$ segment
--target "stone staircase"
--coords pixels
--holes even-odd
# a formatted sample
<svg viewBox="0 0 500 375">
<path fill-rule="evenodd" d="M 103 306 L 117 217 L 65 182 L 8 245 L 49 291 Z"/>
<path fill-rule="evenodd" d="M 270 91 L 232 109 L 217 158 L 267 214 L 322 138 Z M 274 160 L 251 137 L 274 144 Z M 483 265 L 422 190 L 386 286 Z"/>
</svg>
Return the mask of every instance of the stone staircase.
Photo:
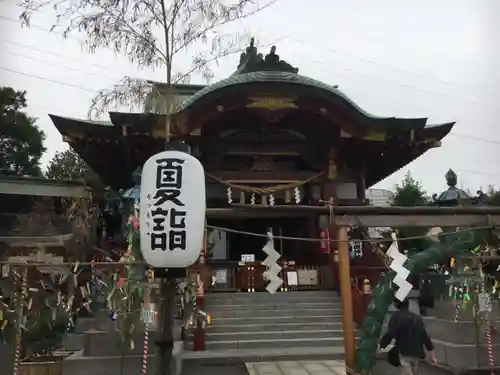
<svg viewBox="0 0 500 375">
<path fill-rule="evenodd" d="M 212 317 L 212 324 L 206 329 L 206 353 L 221 352 L 234 353 L 238 351 L 249 353 L 255 356 L 259 353 L 264 357 L 275 356 L 281 357 L 296 356 L 324 355 L 330 359 L 336 355 L 341 357 L 343 353 L 343 339 L 341 301 L 334 291 L 298 291 L 294 292 L 277 293 L 272 295 L 266 293 L 217 293 L 205 295 L 206 310 Z"/>
</svg>

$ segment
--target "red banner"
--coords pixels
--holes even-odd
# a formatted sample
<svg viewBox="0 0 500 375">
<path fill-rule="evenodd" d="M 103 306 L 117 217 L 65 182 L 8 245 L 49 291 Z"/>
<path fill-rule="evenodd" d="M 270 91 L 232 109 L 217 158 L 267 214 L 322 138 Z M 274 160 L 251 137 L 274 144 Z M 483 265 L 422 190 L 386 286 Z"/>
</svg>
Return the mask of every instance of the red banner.
<svg viewBox="0 0 500 375">
<path fill-rule="evenodd" d="M 321 228 L 320 231 L 320 251 L 324 254 L 330 254 L 330 239 L 329 230 L 326 228 Z"/>
</svg>

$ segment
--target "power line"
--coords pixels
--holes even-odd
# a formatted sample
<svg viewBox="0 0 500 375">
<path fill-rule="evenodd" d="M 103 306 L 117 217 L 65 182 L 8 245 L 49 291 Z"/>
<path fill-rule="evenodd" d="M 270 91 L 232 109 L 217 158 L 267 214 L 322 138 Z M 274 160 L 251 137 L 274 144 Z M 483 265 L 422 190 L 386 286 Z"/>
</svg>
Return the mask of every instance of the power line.
<svg viewBox="0 0 500 375">
<path fill-rule="evenodd" d="M 91 91 L 90 89 L 80 86 L 59 81 L 22 72 L 13 70 L 6 68 L 0 67 L 1 69 L 15 73 L 33 77 L 34 78 L 45 80 L 54 83 L 64 85 L 69 87 L 81 89 L 87 91 Z M 70 71 L 74 71 L 81 74 L 82 73 L 81 69 L 74 68 L 63 65 L 58 64 L 45 60 L 40 59 L 30 56 L 8 51 L 3 51 L 6 53 L 28 59 L 45 63 L 58 66 L 62 68 L 66 69 Z M 453 136 L 496 145 L 500 145 L 500 140 L 494 140 L 475 136 L 462 134 L 458 133 L 451 133 L 448 135 Z M 63 56 L 55 53 L 51 53 L 42 49 L 33 48 L 33 49 L 41 52 L 63 57 Z M 97 73 L 91 72 L 82 72 L 85 74 L 91 76 Z M 30 45 L 26 47 L 31 48 Z M 98 90 L 92 91 L 97 92 Z"/>
<path fill-rule="evenodd" d="M 97 93 L 97 90 L 91 90 L 91 89 L 76 85 L 64 82 L 51 79 L 32 74 L 27 73 L 7 68 L 3 67 L 0 67 L 0 70 L 2 70 L 21 75 L 53 83 L 85 91 L 93 93 Z"/>
<path fill-rule="evenodd" d="M 4 54 L 8 54 L 19 57 L 48 64 L 52 66 L 60 67 L 69 71 L 73 71 L 79 74 L 83 74 L 91 76 L 96 74 L 104 76 L 104 73 L 88 72 L 83 72 L 82 69 L 70 67 L 65 65 L 59 64 L 57 64 L 51 61 L 41 59 L 26 55 L 8 51 L 3 51 Z"/>
<path fill-rule="evenodd" d="M 40 52 L 46 54 L 54 56 L 60 58 L 80 63 L 83 63 L 81 58 L 78 58 L 69 56 L 39 48 L 33 46 L 20 43 L 12 41 L 5 39 L 0 39 L 0 42 L 5 43 Z M 100 69 L 117 74 L 116 69 L 112 69 L 108 66 L 97 64 L 95 63 L 85 62 L 85 65 L 90 65 Z M 125 76 L 126 74 L 120 72 L 118 73 Z M 12 54 L 14 52 L 6 52 Z M 20 53 L 19 56 L 23 56 Z"/>
<path fill-rule="evenodd" d="M 99 90 L 92 90 L 88 88 L 81 86 L 60 81 L 48 78 L 11 69 L 3 67 L 0 67 L 0 69 L 16 74 L 18 74 L 50 82 L 55 84 L 59 84 L 64 86 L 78 89 L 90 92 L 95 93 Z M 448 135 L 463 138 L 479 142 L 483 142 L 496 145 L 500 145 L 500 141 L 474 136 L 457 133 L 451 133 Z M 48 63 L 53 64 L 53 63 L 28 56 L 23 55 L 10 52 L 6 52 L 18 56 L 25 58 Z M 80 73 L 82 73 L 81 70 L 64 66 L 62 65 L 57 65 L 63 68 Z M 95 73 L 87 72 L 89 73 L 84 73 L 88 75 L 92 75 Z M 476 172 L 472 172 L 476 174 L 480 174 L 482 173 Z"/>
<path fill-rule="evenodd" d="M 451 133 L 448 135 L 452 136 L 469 139 L 471 140 L 483 142 L 492 144 L 496 145 L 500 145 L 500 140 L 489 139 L 475 136 L 462 134 L 458 133 Z"/>
<path fill-rule="evenodd" d="M 350 58 L 354 58 L 368 63 L 374 65 L 376 65 L 391 69 L 391 70 L 398 71 L 402 73 L 419 77 L 422 77 L 433 80 L 442 84 L 447 85 L 469 91 L 470 87 L 463 85 L 458 84 L 454 82 L 443 80 L 435 77 L 420 73 L 417 73 L 388 64 L 379 62 L 368 58 L 347 53 L 337 49 L 331 47 L 325 46 L 319 46 L 295 37 L 285 36 L 284 38 L 297 43 L 308 46 L 318 49 L 329 51 L 336 54 L 345 56 Z"/>
<path fill-rule="evenodd" d="M 81 59 L 73 58 L 31 46 L 3 39 L 2 42 L 27 48 L 70 60 L 81 62 Z M 0 67 L 1 69 L 15 73 L 33 77 L 34 78 L 41 79 L 66 86 L 81 89 L 86 91 L 90 91 L 90 89 L 80 86 L 29 74 Z M 493 144 L 500 144 L 500 141 L 473 136 L 455 133 L 450 133 L 451 136 L 454 136 L 468 139 Z M 338 50 L 327 47 L 321 47 L 324 49 L 332 51 L 336 53 L 368 61 L 368 62 L 379 65 L 384 65 L 373 60 L 367 59 L 357 56 L 344 53 Z M 430 92 L 434 94 L 443 95 L 439 93 L 390 80 L 385 81 L 413 89 Z M 321 48 L 308 42 L 292 37 L 284 37 L 287 39 L 316 48 Z M 11 52 L 6 52 L 8 53 L 25 58 L 52 64 L 51 62 L 41 60 L 28 56 Z M 398 68 L 390 67 L 392 69 L 419 76 L 423 76 L 423 75 Z M 114 71 L 105 66 L 96 64 L 89 64 L 108 71 Z M 458 85 L 451 82 L 439 80 L 440 82 L 452 85 L 459 88 L 464 88 L 464 86 Z M 18 22 L 20 21 L 4 16 L 0 16 L 0 18 L 5 20 Z M 31 27 L 40 29 L 46 32 L 52 32 L 40 26 L 32 25 Z M 65 66 L 58 65 L 66 69 L 81 72 L 81 70 L 79 70 Z M 357 74 L 360 73 L 347 68 L 343 68 L 343 70 L 352 72 Z M 324 61 L 312 60 L 321 64 L 326 64 Z M 372 74 L 361 73 L 368 76 L 375 76 Z M 88 73 L 89 75 L 95 73 Z M 468 101 L 463 99 L 459 100 Z M 470 103 L 477 104 L 475 102 Z"/>
<path fill-rule="evenodd" d="M 367 62 L 373 65 L 377 65 L 406 74 L 420 77 L 424 77 L 434 81 L 467 91 L 471 88 L 469 87 L 449 81 L 443 80 L 427 75 L 421 73 L 417 73 L 407 70 L 399 68 L 389 64 L 383 63 L 357 55 L 347 53 L 331 47 L 325 46 L 319 46 L 295 37 L 289 36 L 284 36 L 283 39 L 287 39 L 296 43 L 312 47 L 316 49 L 325 50 L 337 54 Z M 30 24 L 29 28 L 34 28 L 49 33 L 64 35 L 64 33 L 47 30 L 46 28 L 32 24 Z M 432 92 L 432 91 L 404 84 L 394 81 L 387 80 L 387 82 L 393 83 L 421 91 Z M 13 18 L 0 15 L 0 18 L 12 22 L 19 23 L 20 21 Z M 326 63 L 323 61 L 315 60 L 308 56 L 307 59 L 323 64 Z M 71 36 L 66 36 L 64 37 L 76 39 L 81 42 L 84 42 L 84 40 Z M 266 32 L 272 32 L 268 28 Z M 478 103 L 472 102 L 470 102 L 476 104 Z M 460 100 L 467 101 L 462 99 Z"/>
<path fill-rule="evenodd" d="M 62 32 L 54 30 L 49 30 L 45 27 L 30 23 L 30 25 L 26 27 L 39 30 L 47 33 L 60 35 L 66 38 L 74 39 L 80 42 L 84 42 L 84 40 L 73 36 L 71 35 L 66 35 Z M 21 21 L 18 19 L 13 18 L 5 16 L 6 15 L 0 15 L 0 19 L 3 20 L 14 23 L 19 24 L 17 25 L 22 26 Z"/>
<path fill-rule="evenodd" d="M 7 40 L 3 39 L 0 41 L 30 49 L 65 59 L 75 61 L 81 63 L 81 59 L 69 57 L 67 56 L 31 46 Z M 452 135 L 494 144 L 500 144 L 500 141 L 465 135 L 454 133 Z M 42 62 L 44 63 L 53 64 L 52 62 L 35 58 L 30 56 L 25 55 L 8 51 L 4 52 L 21 57 Z M 416 90 L 420 90 L 420 88 L 390 80 L 385 81 Z M 347 68 L 342 68 L 342 70 L 356 74 L 362 74 L 370 77 L 374 77 L 374 75 L 352 70 Z M 101 69 L 115 73 L 115 71 L 105 66 L 91 63 L 87 65 L 95 66 Z M 63 68 L 81 73 L 82 70 L 60 65 Z M 423 90 L 434 94 L 447 96 L 447 95 L 423 89 Z M 323 61 L 311 60 L 320 64 L 327 64 Z M 398 102 L 406 104 L 404 101 L 396 99 Z M 92 73 L 85 74 L 101 74 L 100 73 Z M 459 100 L 468 102 L 467 100 L 459 99 Z M 477 105 L 474 101 L 470 103 Z M 119 73 L 125 76 L 127 74 Z"/>
<path fill-rule="evenodd" d="M 425 77 L 435 81 L 455 87 L 469 92 L 470 88 L 449 81 L 441 80 L 420 73 L 416 73 L 362 57 L 355 55 L 349 54 L 333 48 L 325 46 L 320 47 L 311 43 L 294 37 L 287 36 L 282 39 L 287 39 L 300 44 L 307 45 L 314 48 L 330 51 L 338 54 L 368 62 L 371 64 L 384 66 L 392 70 L 420 77 Z M 339 68 L 346 72 L 350 72 L 356 75 L 363 75 L 381 80 L 391 84 L 407 88 L 411 90 L 426 92 L 435 95 L 450 97 L 450 95 L 407 84 L 372 74 L 368 74 L 360 71 L 357 71 L 344 67 Z M 461 98 L 456 98 L 457 100 L 479 106 L 483 106 L 482 102 Z M 30 27 L 39 29 L 45 32 L 65 35 L 62 33 L 54 31 L 50 31 L 45 28 L 35 25 L 31 25 Z M 327 65 L 326 61 L 315 60 L 308 56 L 303 56 L 308 60 L 321 65 Z M 0 18 L 13 22 L 19 23 L 18 20 L 4 16 L 0 16 Z M 399 99 L 391 99 L 393 102 L 394 100 L 406 104 L 405 102 Z M 82 42 L 82 40 L 74 37 L 73 38 Z M 108 71 L 110 69 L 100 66 Z"/>
<path fill-rule="evenodd" d="M 428 93 L 432 95 L 452 98 L 457 101 L 466 103 L 483 108 L 487 105 L 491 104 L 492 107 L 487 108 L 500 115 L 500 110 L 496 110 L 497 106 L 497 103 L 482 101 L 466 99 L 459 96 L 454 96 L 446 93 L 435 91 L 394 80 L 393 79 L 371 73 L 367 73 L 363 71 L 353 69 L 340 65 L 336 65 L 335 75 L 345 75 L 340 72 L 349 73 L 353 76 L 358 76 L 362 75 L 367 77 L 372 78 L 397 86 L 403 87 L 410 90 Z M 323 66 L 328 66 L 328 70 L 332 69 L 332 64 L 337 64 L 337 62 L 333 62 L 333 60 L 322 60 L 312 59 L 310 56 L 300 55 L 298 56 L 303 58 L 307 61 Z M 408 103 L 402 100 L 401 100 L 399 95 L 396 97 L 391 97 L 391 101 L 406 104 Z"/>
</svg>

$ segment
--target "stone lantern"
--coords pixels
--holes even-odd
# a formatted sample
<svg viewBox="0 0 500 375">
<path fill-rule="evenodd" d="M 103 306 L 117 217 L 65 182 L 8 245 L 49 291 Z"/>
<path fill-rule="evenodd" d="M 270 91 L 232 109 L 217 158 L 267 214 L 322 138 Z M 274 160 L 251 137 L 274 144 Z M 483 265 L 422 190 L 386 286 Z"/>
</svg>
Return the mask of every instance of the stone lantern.
<svg viewBox="0 0 500 375">
<path fill-rule="evenodd" d="M 457 175 L 454 171 L 450 169 L 445 175 L 446 181 L 447 181 L 448 189 L 443 192 L 438 196 L 435 194 L 433 197 L 435 205 L 447 207 L 452 206 L 456 206 L 467 205 L 472 204 L 474 200 L 468 193 L 461 189 L 456 187 L 458 179 Z"/>
</svg>

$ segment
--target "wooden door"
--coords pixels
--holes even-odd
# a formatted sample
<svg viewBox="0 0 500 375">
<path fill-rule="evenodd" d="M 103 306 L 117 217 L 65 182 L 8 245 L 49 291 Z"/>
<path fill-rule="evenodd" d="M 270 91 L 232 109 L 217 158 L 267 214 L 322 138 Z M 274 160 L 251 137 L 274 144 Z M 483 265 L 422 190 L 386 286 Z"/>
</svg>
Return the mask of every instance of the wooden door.
<svg viewBox="0 0 500 375">
<path fill-rule="evenodd" d="M 262 291 L 264 288 L 264 282 L 262 274 L 264 267 L 258 262 L 253 262 L 238 266 L 238 283 L 240 291 L 245 292 L 251 292 Z"/>
</svg>

